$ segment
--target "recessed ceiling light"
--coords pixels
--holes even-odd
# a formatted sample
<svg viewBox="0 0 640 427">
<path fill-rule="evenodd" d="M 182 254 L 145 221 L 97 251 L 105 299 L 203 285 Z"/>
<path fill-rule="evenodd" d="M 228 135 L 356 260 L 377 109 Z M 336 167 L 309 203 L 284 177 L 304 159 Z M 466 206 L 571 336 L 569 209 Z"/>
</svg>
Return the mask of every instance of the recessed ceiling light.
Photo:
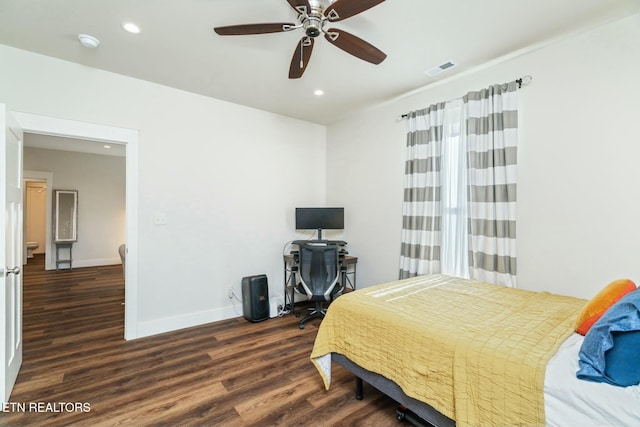
<svg viewBox="0 0 640 427">
<path fill-rule="evenodd" d="M 131 22 L 123 22 L 122 25 L 123 29 L 131 33 L 136 34 L 140 33 L 141 30 L 140 29 L 135 23 Z"/>
<path fill-rule="evenodd" d="M 320 96 L 324 95 L 324 91 L 319 89 L 314 91 L 314 95 L 319 96 Z"/>
<path fill-rule="evenodd" d="M 112 147 L 110 145 L 106 145 L 106 144 L 102 146 L 106 149 L 110 149 Z"/>
<path fill-rule="evenodd" d="M 100 43 L 98 39 L 92 36 L 85 34 L 79 34 L 78 37 L 80 44 L 85 47 L 94 49 L 97 48 Z"/>
</svg>

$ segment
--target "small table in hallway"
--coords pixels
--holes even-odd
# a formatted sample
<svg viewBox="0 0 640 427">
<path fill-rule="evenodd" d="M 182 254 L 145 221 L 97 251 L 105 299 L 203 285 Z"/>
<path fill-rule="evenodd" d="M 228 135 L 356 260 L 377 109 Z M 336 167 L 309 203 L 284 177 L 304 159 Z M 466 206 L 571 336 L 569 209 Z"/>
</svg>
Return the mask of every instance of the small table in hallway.
<svg viewBox="0 0 640 427">
<path fill-rule="evenodd" d="M 60 270 L 60 264 L 69 264 L 69 269 L 73 269 L 72 264 L 73 260 L 72 255 L 72 248 L 73 242 L 56 242 L 56 270 Z M 63 250 L 68 249 L 68 258 L 60 259 L 60 252 L 61 248 Z"/>
</svg>

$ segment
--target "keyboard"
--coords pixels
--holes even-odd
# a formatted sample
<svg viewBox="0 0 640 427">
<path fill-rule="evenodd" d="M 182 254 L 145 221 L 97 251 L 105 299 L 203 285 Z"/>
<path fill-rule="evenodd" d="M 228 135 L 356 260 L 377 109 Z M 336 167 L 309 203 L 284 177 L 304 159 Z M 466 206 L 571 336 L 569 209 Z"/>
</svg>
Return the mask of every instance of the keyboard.
<svg viewBox="0 0 640 427">
<path fill-rule="evenodd" d="M 326 240 L 322 239 L 324 240 L 298 240 L 291 242 L 294 244 L 300 245 L 301 244 L 309 244 L 326 245 L 330 245 L 334 244 L 340 246 L 345 246 L 348 244 L 346 241 L 340 240 Z"/>
</svg>

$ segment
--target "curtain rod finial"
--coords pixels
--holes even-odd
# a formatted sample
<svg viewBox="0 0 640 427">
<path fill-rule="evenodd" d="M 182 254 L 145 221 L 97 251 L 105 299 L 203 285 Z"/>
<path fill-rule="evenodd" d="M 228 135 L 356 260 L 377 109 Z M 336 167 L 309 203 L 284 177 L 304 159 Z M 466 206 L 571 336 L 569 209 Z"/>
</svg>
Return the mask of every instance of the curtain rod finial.
<svg viewBox="0 0 640 427">
<path fill-rule="evenodd" d="M 515 81 L 518 83 L 519 88 L 520 88 L 529 84 L 532 80 L 532 79 L 531 75 L 527 75 L 525 76 L 520 78 Z"/>
</svg>

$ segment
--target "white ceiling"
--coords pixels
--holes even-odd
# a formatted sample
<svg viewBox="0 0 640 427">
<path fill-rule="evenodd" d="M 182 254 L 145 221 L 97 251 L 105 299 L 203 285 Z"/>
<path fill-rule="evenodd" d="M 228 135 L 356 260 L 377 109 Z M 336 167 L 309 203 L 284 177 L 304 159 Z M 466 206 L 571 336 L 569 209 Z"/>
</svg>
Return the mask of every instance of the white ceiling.
<svg viewBox="0 0 640 427">
<path fill-rule="evenodd" d="M 80 152 L 103 155 L 117 156 L 124 157 L 126 154 L 126 149 L 124 145 L 113 143 L 107 143 L 94 141 L 38 134 L 25 133 L 24 138 L 24 145 L 28 147 L 68 151 Z"/>
<path fill-rule="evenodd" d="M 321 37 L 317 39 L 309 65 L 302 79 L 288 80 L 289 63 L 303 30 L 273 34 L 221 37 L 212 32 L 215 26 L 268 22 L 296 22 L 296 12 L 283 0 L 0 0 L 0 43 L 227 101 L 321 124 L 329 124 L 357 109 L 393 98 L 514 52 L 593 27 L 640 11 L 640 2 L 636 0 L 388 0 L 358 15 L 330 25 L 361 37 L 387 54 L 387 59 L 378 66 L 364 62 L 334 47 Z M 94 50 L 81 47 L 76 38 L 82 32 L 100 39 L 100 46 Z M 433 78 L 423 72 L 451 59 L 459 65 Z M 120 26 L 123 21 L 134 21 L 143 31 L 136 35 L 126 33 Z M 312 95 L 317 88 L 326 91 L 322 98 Z"/>
</svg>

